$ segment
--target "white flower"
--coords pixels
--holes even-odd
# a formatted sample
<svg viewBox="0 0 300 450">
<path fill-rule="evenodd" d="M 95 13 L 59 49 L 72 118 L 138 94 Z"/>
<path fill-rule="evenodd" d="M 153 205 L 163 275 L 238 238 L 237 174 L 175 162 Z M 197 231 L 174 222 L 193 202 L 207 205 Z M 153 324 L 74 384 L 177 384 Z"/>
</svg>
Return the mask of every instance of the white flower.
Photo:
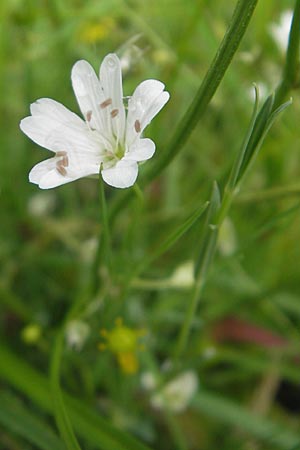
<svg viewBox="0 0 300 450">
<path fill-rule="evenodd" d="M 152 140 L 140 137 L 145 128 L 166 103 L 169 99 L 169 93 L 164 90 L 164 84 L 156 80 L 146 80 L 139 84 L 128 102 L 128 109 L 127 114 L 123 103 L 123 95 L 121 69 L 120 61 L 115 54 L 109 54 L 104 59 L 100 68 L 100 74 L 99 79 L 90 64 L 82 59 L 73 65 L 72 74 L 72 84 L 80 108 L 85 121 L 56 101 L 46 98 L 40 99 L 31 105 L 31 116 L 27 117 L 20 122 L 20 129 L 35 142 L 45 148 L 54 152 L 55 156 L 34 166 L 29 175 L 29 180 L 43 189 L 52 188 L 75 180 L 84 177 L 101 173 L 103 180 L 109 185 L 120 188 L 126 188 L 131 186 L 135 183 L 138 173 L 138 163 L 146 160 L 152 157 L 155 151 L 155 145 Z"/>
<path fill-rule="evenodd" d="M 72 320 L 67 324 L 66 331 L 66 340 L 69 347 L 74 349 L 78 351 L 80 351 L 85 343 L 90 333 L 90 328 L 85 322 L 78 320 Z"/>
<path fill-rule="evenodd" d="M 141 375 L 141 383 L 144 389 L 148 391 L 154 391 L 150 398 L 150 402 L 153 407 L 160 410 L 165 409 L 175 413 L 183 412 L 188 406 L 193 397 L 196 393 L 198 389 L 198 378 L 196 372 L 189 370 L 182 373 L 161 387 L 158 388 L 158 381 L 154 374 L 147 372 Z"/>
<path fill-rule="evenodd" d="M 293 15 L 293 11 L 291 10 L 286 10 L 281 14 L 280 19 L 278 24 L 276 23 L 271 24 L 270 29 L 270 33 L 279 48 L 283 53 L 286 51 L 288 43 L 289 36 L 291 25 Z"/>
<path fill-rule="evenodd" d="M 198 389 L 198 377 L 194 371 L 186 371 L 178 376 L 174 379 L 169 382 L 164 386 L 156 393 L 151 397 L 151 403 L 154 408 L 161 409 L 165 408 L 175 413 L 179 413 L 184 411 L 188 406 L 193 397 L 196 393 Z"/>
</svg>

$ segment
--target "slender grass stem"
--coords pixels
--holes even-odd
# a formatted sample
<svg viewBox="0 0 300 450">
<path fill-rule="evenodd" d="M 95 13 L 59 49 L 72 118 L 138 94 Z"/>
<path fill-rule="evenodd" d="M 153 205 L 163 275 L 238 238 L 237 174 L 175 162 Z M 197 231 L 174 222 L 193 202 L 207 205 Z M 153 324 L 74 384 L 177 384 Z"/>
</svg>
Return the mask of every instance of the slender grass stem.
<svg viewBox="0 0 300 450">
<path fill-rule="evenodd" d="M 50 378 L 55 414 L 56 423 L 61 435 L 68 450 L 81 450 L 81 448 L 74 433 L 72 425 L 65 407 L 60 386 L 60 372 L 63 349 L 64 333 L 64 327 L 57 334 L 52 355 L 50 371 Z"/>
<path fill-rule="evenodd" d="M 137 198 L 138 198 L 141 203 L 145 202 L 144 201 L 144 196 L 143 192 L 137 183 L 135 183 L 133 187 L 135 193 Z"/>
<path fill-rule="evenodd" d="M 258 0 L 239 0 L 233 14 L 229 25 L 224 37 L 206 74 L 194 99 L 183 117 L 165 150 L 157 160 L 157 163 L 152 166 L 152 170 L 147 173 L 144 181 L 148 182 L 160 174 L 165 167 L 170 163 L 182 148 L 186 142 L 202 116 L 215 93 L 229 66 L 235 53 L 236 52 L 248 26 Z"/>
<path fill-rule="evenodd" d="M 165 419 L 167 423 L 170 433 L 173 438 L 174 446 L 174 450 L 188 450 L 188 448 L 186 440 L 184 435 L 181 430 L 179 425 L 178 422 L 174 416 L 171 411 L 166 411 L 165 414 Z"/>
<path fill-rule="evenodd" d="M 204 285 L 204 280 L 200 283 L 196 283 L 190 300 L 189 302 L 187 311 L 186 311 L 183 324 L 179 334 L 179 337 L 176 344 L 174 355 L 174 364 L 175 370 L 178 365 L 180 359 L 186 348 L 191 328 L 195 315 L 196 311 L 202 292 Z"/>
</svg>

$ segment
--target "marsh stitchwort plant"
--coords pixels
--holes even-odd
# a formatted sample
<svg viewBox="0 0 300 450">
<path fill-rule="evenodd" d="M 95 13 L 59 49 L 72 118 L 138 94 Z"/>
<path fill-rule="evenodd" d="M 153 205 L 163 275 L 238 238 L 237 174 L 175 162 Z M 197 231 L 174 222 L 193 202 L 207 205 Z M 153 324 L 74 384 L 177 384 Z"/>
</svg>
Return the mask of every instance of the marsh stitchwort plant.
<svg viewBox="0 0 300 450">
<path fill-rule="evenodd" d="M 129 99 L 127 111 L 124 106 L 121 67 L 120 61 L 116 54 L 108 54 L 104 59 L 100 68 L 99 79 L 92 67 L 87 61 L 81 60 L 75 63 L 72 70 L 72 83 L 74 92 L 83 116 L 84 120 L 54 100 L 46 98 L 39 99 L 31 105 L 31 116 L 24 118 L 20 124 L 21 130 L 37 144 L 55 153 L 54 157 L 41 162 L 33 167 L 29 175 L 29 180 L 43 189 L 53 188 L 83 177 L 101 174 L 104 181 L 111 186 L 119 188 L 128 188 L 135 183 L 138 173 L 138 163 L 150 159 L 155 151 L 155 143 L 150 139 L 141 137 L 146 127 L 167 102 L 170 96 L 168 92 L 164 91 L 164 84 L 158 80 L 148 79 L 139 84 Z"/>
</svg>

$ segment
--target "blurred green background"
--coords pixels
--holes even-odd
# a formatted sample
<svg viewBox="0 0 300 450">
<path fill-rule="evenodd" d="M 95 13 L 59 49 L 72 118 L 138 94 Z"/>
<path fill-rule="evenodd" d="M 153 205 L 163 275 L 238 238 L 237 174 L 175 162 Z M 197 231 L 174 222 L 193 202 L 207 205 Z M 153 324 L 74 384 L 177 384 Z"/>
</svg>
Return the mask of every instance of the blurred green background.
<svg viewBox="0 0 300 450">
<path fill-rule="evenodd" d="M 93 0 L 40 1 L 2 0 L 0 7 L 0 88 L 1 92 L 0 175 L 0 343 L 46 376 L 55 332 L 80 289 L 84 289 L 99 227 L 98 189 L 95 180 L 84 179 L 50 191 L 42 191 L 28 182 L 28 173 L 32 166 L 51 154 L 32 143 L 19 129 L 19 121 L 29 113 L 29 105 L 38 98 L 47 97 L 57 100 L 73 111 L 80 113 L 70 83 L 71 66 L 79 59 L 87 59 L 97 70 L 106 53 L 117 52 L 124 64 L 124 94 L 130 95 L 138 83 L 147 78 L 162 79 L 172 99 L 147 130 L 146 135 L 156 140 L 157 153 L 161 153 L 193 97 L 223 36 L 235 5 L 235 1 L 205 0 L 153 0 L 149 1 Z M 214 393 L 219 400 L 231 399 L 237 412 L 244 411 L 269 417 L 290 433 L 299 433 L 300 391 L 299 342 L 300 307 L 299 178 L 300 173 L 299 92 L 294 90 L 292 104 L 274 124 L 222 230 L 219 247 L 196 319 L 191 341 L 184 365 L 195 370 L 200 382 L 196 405 L 175 416 L 175 427 L 189 450 L 254 449 L 291 448 L 296 439 L 261 443 L 263 433 L 233 421 L 221 414 L 208 402 L 209 407 L 201 406 L 201 389 Z M 149 405 L 147 396 L 140 385 L 140 374 L 149 369 L 149 358 L 162 363 L 168 359 L 184 313 L 190 289 L 180 280 L 174 283 L 174 271 L 195 257 L 194 247 L 199 237 L 199 227 L 195 226 L 176 246 L 149 269 L 130 292 L 124 304 L 118 304 L 118 293 L 111 291 L 111 307 L 107 308 L 96 298 L 93 312 L 86 319 L 91 334 L 81 352 L 67 351 L 64 367 L 64 384 L 66 390 L 106 416 L 112 424 L 133 434 L 153 448 L 166 450 L 179 448 L 171 424 Z M 111 230 L 117 255 L 115 266 L 119 271 L 126 270 L 182 221 L 188 211 L 207 200 L 213 179 L 223 184 L 248 126 L 253 106 L 253 82 L 259 84 L 262 99 L 274 90 L 281 76 L 285 56 L 270 33 L 271 23 L 278 23 L 282 12 L 295 5 L 289 0 L 274 2 L 261 0 L 241 45 L 205 116 L 178 157 L 145 191 L 145 202 L 142 208 L 132 203 L 119 214 Z M 133 376 L 125 375 L 109 352 L 100 353 L 97 348 L 100 328 L 112 328 L 118 314 L 134 329 L 147 328 L 146 350 L 139 355 L 139 368 Z M 23 450 L 40 448 L 7 423 L 0 414 L 0 450 Z M 3 375 L 7 362 L 0 354 L 0 390 L 35 414 L 42 414 L 40 408 Z M 118 190 L 107 188 L 108 201 L 113 202 L 121 194 Z M 45 422 L 53 424 L 46 414 Z"/>
</svg>

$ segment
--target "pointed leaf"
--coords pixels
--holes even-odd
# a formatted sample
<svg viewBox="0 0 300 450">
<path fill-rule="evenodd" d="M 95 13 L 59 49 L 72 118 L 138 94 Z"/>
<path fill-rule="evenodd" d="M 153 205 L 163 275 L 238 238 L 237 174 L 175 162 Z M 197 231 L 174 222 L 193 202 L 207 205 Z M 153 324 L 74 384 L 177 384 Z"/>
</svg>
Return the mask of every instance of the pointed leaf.
<svg viewBox="0 0 300 450">
<path fill-rule="evenodd" d="M 218 227 L 215 222 L 216 217 L 220 207 L 221 202 L 220 197 L 220 192 L 216 181 L 213 186 L 210 202 L 207 212 L 206 220 L 203 231 L 198 258 L 196 263 L 195 270 L 195 277 L 198 282 L 203 282 L 211 261 L 214 255 L 217 241 L 218 231 Z"/>
</svg>

